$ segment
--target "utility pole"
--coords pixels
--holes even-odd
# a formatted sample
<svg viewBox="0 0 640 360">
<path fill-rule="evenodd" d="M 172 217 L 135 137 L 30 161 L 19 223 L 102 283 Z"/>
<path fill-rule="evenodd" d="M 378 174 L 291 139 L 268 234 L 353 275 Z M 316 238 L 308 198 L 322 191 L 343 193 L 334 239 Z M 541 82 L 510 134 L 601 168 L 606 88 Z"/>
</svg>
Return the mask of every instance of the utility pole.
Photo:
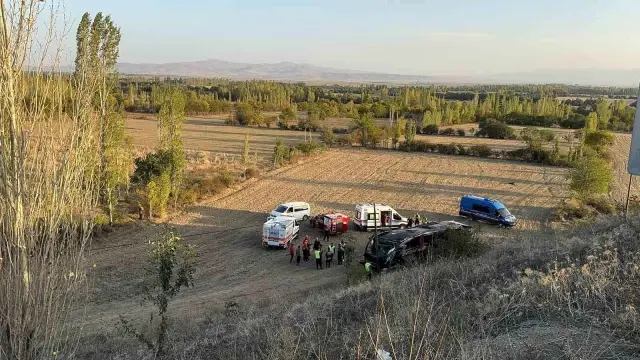
<svg viewBox="0 0 640 360">
<path fill-rule="evenodd" d="M 376 203 L 374 201 L 373 205 L 374 211 L 374 231 L 375 241 L 376 263 L 376 267 L 379 273 L 380 271 L 381 273 L 380 265 L 380 261 L 379 256 L 380 252 L 378 246 L 379 248 L 378 237 L 378 229 L 377 225 L 378 219 L 378 215 L 376 207 Z"/>
<path fill-rule="evenodd" d="M 624 213 L 625 217 L 627 217 L 629 205 L 630 196 L 630 192 L 632 183 L 633 174 L 630 174 L 629 179 L 628 189 L 626 201 Z"/>
</svg>

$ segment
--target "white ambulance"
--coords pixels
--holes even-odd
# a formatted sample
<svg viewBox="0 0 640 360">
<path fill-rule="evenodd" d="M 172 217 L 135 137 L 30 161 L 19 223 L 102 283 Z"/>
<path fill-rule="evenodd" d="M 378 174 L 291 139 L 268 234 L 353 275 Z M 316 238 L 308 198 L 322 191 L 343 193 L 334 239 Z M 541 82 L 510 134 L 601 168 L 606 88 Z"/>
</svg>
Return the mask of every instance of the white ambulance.
<svg viewBox="0 0 640 360">
<path fill-rule="evenodd" d="M 380 230 L 399 229 L 405 229 L 408 225 L 408 219 L 402 216 L 395 210 L 391 207 L 385 204 L 373 204 L 365 203 L 365 204 L 356 204 L 353 221 L 356 228 L 363 231 L 372 230 L 377 226 Z M 382 224 L 382 219 L 386 220 L 384 224 Z"/>
<path fill-rule="evenodd" d="M 296 223 L 296 218 L 289 216 L 279 216 L 270 219 L 263 224 L 262 244 L 267 247 L 272 247 L 285 248 L 299 235 L 299 227 Z"/>
</svg>

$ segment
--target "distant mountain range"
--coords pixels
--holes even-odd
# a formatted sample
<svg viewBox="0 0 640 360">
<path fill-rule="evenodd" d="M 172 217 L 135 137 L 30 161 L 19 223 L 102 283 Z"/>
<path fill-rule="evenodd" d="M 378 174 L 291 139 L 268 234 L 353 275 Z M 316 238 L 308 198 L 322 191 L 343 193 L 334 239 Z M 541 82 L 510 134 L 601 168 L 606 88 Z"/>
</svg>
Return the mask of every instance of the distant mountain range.
<svg viewBox="0 0 640 360">
<path fill-rule="evenodd" d="M 286 62 L 256 64 L 231 62 L 220 60 L 213 59 L 199 61 L 157 64 L 145 63 L 140 64 L 128 63 L 118 63 L 118 68 L 121 74 L 193 77 L 213 77 L 243 80 L 255 79 L 270 80 L 316 82 L 384 83 L 415 84 L 435 83 L 444 84 L 478 84 L 555 83 L 587 85 L 636 87 L 640 78 L 640 69 L 620 70 L 596 69 L 540 70 L 528 72 L 493 74 L 474 76 L 435 76 L 390 74 L 316 66 L 310 64 Z"/>
</svg>

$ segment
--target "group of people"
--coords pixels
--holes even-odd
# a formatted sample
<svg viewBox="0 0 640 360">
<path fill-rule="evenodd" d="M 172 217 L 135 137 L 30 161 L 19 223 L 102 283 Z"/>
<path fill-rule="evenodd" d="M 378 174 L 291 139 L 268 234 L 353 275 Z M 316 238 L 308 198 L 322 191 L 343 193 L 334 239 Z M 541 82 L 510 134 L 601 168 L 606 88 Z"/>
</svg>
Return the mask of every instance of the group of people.
<svg viewBox="0 0 640 360">
<path fill-rule="evenodd" d="M 316 270 L 323 270 L 323 264 L 326 264 L 326 268 L 330 268 L 334 255 L 337 255 L 337 264 L 342 265 L 344 260 L 345 250 L 345 244 L 343 240 L 338 244 L 337 253 L 336 250 L 336 246 L 332 243 L 329 244 L 326 251 L 323 250 L 323 246 L 318 238 L 316 238 L 312 246 L 310 243 L 311 237 L 307 235 L 303 240 L 301 245 L 296 246 L 291 242 L 289 246 L 290 263 L 293 263 L 294 255 L 296 259 L 296 265 L 300 265 L 300 261 L 308 262 L 312 253 L 316 263 Z"/>
<path fill-rule="evenodd" d="M 410 227 L 419 226 L 421 222 L 421 217 L 418 213 L 417 215 L 416 213 L 415 218 L 409 218 L 408 221 L 408 227 Z M 391 219 L 386 213 L 383 213 L 381 217 L 381 227 L 392 226 Z M 425 223 L 427 222 L 427 218 L 422 218 L 422 222 Z"/>
</svg>

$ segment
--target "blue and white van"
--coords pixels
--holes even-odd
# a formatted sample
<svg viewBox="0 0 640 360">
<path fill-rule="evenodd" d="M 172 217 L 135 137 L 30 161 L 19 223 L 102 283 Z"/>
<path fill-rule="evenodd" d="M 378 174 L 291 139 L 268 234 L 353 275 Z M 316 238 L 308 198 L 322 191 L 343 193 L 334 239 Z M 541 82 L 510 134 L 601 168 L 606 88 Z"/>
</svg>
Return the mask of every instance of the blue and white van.
<svg viewBox="0 0 640 360">
<path fill-rule="evenodd" d="M 516 219 L 501 202 L 494 199 L 484 198 L 472 195 L 466 195 L 461 197 L 460 204 L 459 215 L 475 220 L 480 220 L 508 227 L 516 226 Z"/>
</svg>

